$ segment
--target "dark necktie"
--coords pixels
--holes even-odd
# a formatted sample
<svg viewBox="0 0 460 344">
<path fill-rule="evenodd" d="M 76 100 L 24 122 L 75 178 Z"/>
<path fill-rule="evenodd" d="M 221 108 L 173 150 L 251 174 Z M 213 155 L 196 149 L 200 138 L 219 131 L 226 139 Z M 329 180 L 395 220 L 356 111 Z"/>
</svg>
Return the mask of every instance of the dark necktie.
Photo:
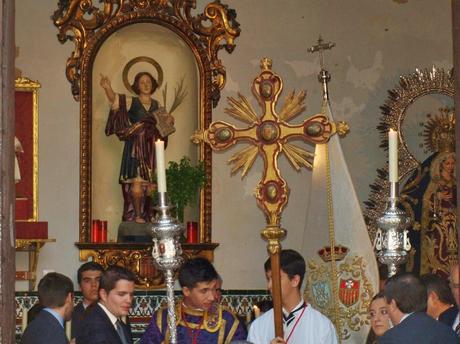
<svg viewBox="0 0 460 344">
<path fill-rule="evenodd" d="M 304 308 L 305 304 L 304 302 L 303 304 L 298 307 L 288 314 L 287 317 L 283 312 L 283 319 L 286 326 L 290 326 L 289 325 L 295 318 L 295 313 Z"/>
<path fill-rule="evenodd" d="M 129 344 L 129 343 L 126 337 L 125 333 L 123 329 L 123 326 L 120 320 L 117 320 L 115 326 L 116 324 L 116 330 L 120 338 L 122 343 L 125 344 Z"/>
</svg>

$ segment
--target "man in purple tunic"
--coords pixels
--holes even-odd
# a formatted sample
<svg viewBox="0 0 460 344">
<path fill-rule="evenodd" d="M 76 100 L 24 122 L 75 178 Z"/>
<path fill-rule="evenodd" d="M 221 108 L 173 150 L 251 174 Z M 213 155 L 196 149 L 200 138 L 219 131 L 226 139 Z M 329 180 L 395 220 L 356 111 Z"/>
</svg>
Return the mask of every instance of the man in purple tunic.
<svg viewBox="0 0 460 344">
<path fill-rule="evenodd" d="M 203 258 L 195 258 L 184 263 L 179 272 L 179 282 L 182 288 L 183 298 L 176 306 L 177 330 L 177 342 L 183 344 L 220 344 L 229 343 L 233 340 L 246 339 L 246 330 L 233 313 L 216 302 L 216 292 L 219 276 L 211 263 Z M 168 325 L 167 307 L 157 310 L 153 315 L 151 321 L 141 340 L 141 344 L 154 344 L 169 343 L 170 337 Z"/>
</svg>

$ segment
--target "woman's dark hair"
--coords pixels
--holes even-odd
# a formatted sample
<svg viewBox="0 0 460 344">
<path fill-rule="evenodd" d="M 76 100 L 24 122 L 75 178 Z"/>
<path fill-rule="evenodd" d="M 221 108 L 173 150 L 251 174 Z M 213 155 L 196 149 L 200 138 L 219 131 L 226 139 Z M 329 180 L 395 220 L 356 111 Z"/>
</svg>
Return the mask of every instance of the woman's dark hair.
<svg viewBox="0 0 460 344">
<path fill-rule="evenodd" d="M 371 303 L 376 300 L 382 298 L 386 297 L 385 296 L 383 291 L 378 292 L 376 295 L 375 294 L 371 301 Z"/>
<path fill-rule="evenodd" d="M 136 74 L 133 84 L 131 86 L 132 90 L 138 95 L 140 94 L 140 92 L 138 84 L 142 76 L 146 75 L 150 78 L 152 85 L 152 89 L 151 94 L 153 94 L 158 87 L 158 84 L 156 80 L 150 73 L 146 72 L 140 72 Z"/>
</svg>

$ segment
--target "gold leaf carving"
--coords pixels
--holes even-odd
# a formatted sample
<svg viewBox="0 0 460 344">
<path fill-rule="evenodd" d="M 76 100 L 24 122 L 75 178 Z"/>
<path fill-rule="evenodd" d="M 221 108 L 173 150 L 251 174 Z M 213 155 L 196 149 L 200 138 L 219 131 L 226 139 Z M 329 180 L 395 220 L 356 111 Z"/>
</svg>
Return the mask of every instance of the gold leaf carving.
<svg viewBox="0 0 460 344">
<path fill-rule="evenodd" d="M 228 97 L 228 101 L 231 107 L 225 109 L 225 113 L 226 113 L 246 123 L 251 124 L 258 122 L 258 117 L 250 103 L 245 96 L 244 96 L 239 93 L 238 92 L 239 100 L 232 97 Z"/>
<path fill-rule="evenodd" d="M 250 146 L 246 148 L 235 154 L 230 158 L 228 162 L 234 164 L 230 173 L 234 174 L 241 168 L 243 168 L 242 177 L 244 177 L 253 164 L 257 156 L 258 152 L 258 146 Z"/>
<path fill-rule="evenodd" d="M 307 151 L 295 145 L 286 142 L 283 146 L 283 150 L 286 156 L 293 167 L 298 171 L 304 166 L 312 170 L 313 166 L 312 161 L 314 157 L 314 154 Z"/>
<path fill-rule="evenodd" d="M 58 38 L 59 42 L 64 43 L 71 39 L 74 43 L 74 49 L 67 61 L 66 70 L 66 75 L 71 85 L 72 93 L 77 102 L 80 98 L 80 87 L 83 62 L 83 58 L 95 42 L 108 32 L 124 25 L 139 22 L 153 22 L 167 27 L 178 32 L 184 33 L 198 45 L 193 47 L 194 51 L 199 49 L 206 52 L 206 58 L 209 62 L 212 74 L 213 99 L 213 105 L 216 106 L 225 83 L 226 75 L 226 70 L 218 56 L 219 51 L 223 48 L 230 54 L 235 48 L 234 40 L 240 35 L 239 24 L 236 20 L 236 12 L 217 0 L 208 4 L 203 13 L 193 16 L 190 12 L 196 8 L 196 0 L 100 0 L 96 1 L 88 0 L 59 0 L 57 9 L 52 16 L 55 26 L 59 28 Z"/>
<path fill-rule="evenodd" d="M 286 96 L 285 101 L 281 110 L 278 115 L 281 121 L 288 121 L 305 111 L 306 107 L 304 102 L 306 95 L 306 91 L 300 91 L 297 95 L 294 89 Z"/>
</svg>

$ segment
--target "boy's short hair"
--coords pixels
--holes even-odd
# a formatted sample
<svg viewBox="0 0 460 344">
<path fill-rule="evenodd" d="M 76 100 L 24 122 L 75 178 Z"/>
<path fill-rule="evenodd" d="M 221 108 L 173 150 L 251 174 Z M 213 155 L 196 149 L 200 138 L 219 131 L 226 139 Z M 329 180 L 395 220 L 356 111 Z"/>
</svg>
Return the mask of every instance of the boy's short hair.
<svg viewBox="0 0 460 344">
<path fill-rule="evenodd" d="M 219 278 L 219 276 L 213 265 L 205 258 L 198 257 L 186 261 L 181 267 L 179 271 L 179 283 L 182 288 L 185 287 L 192 289 L 200 282 L 210 282 Z"/>
<path fill-rule="evenodd" d="M 105 270 L 102 274 L 100 280 L 99 289 L 104 289 L 107 294 L 113 289 L 115 288 L 116 284 L 119 280 L 125 280 L 135 282 L 135 275 L 130 271 L 125 268 L 117 266 L 112 266 Z"/>
<path fill-rule="evenodd" d="M 73 294 L 74 290 L 72 281 L 66 276 L 59 273 L 53 272 L 45 275 L 40 281 L 38 285 L 39 304 L 45 307 L 56 308 L 64 306 L 67 297 L 69 293 Z"/>
<path fill-rule="evenodd" d="M 306 269 L 306 264 L 304 258 L 296 251 L 291 249 L 281 250 L 280 257 L 280 266 L 281 270 L 287 274 L 290 279 L 294 278 L 295 275 L 299 275 L 300 279 L 298 288 L 299 287 L 300 289 L 305 275 Z M 265 272 L 271 271 L 271 261 L 269 257 L 264 265 Z"/>
<path fill-rule="evenodd" d="M 77 280 L 79 285 L 80 283 L 81 285 L 83 272 L 90 271 L 101 271 L 101 273 L 104 272 L 104 268 L 99 264 L 95 262 L 91 261 L 85 263 L 80 266 L 77 272 Z"/>
<path fill-rule="evenodd" d="M 446 279 L 441 277 L 441 276 L 430 273 L 428 274 L 422 275 L 420 279 L 422 283 L 423 283 L 427 290 L 427 298 L 431 292 L 434 292 L 438 297 L 441 302 L 448 305 L 455 304 L 455 299 L 450 288 L 449 283 Z"/>
<path fill-rule="evenodd" d="M 393 300 L 395 300 L 396 305 L 401 312 L 406 314 L 425 310 L 427 299 L 426 287 L 422 283 L 419 278 L 410 273 L 404 272 L 403 273 L 397 274 L 388 279 L 384 288 L 384 295 L 387 303 L 389 304 Z"/>
</svg>

